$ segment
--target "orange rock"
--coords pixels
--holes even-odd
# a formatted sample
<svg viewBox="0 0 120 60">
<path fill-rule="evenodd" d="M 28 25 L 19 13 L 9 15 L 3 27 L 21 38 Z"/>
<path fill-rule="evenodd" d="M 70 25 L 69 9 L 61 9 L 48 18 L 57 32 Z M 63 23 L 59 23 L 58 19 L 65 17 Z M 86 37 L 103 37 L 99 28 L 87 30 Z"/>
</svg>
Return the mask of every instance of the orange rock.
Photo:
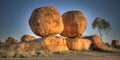
<svg viewBox="0 0 120 60">
<path fill-rule="evenodd" d="M 87 36 L 86 38 L 90 39 L 91 40 L 93 45 L 92 48 L 96 50 L 109 51 L 113 50 L 112 49 L 112 48 L 105 44 L 102 40 L 98 35 L 94 35 L 92 36 Z"/>
<path fill-rule="evenodd" d="M 116 48 L 120 48 L 120 41 L 118 40 L 113 40 L 111 44 L 112 46 L 112 47 Z"/>
<path fill-rule="evenodd" d="M 75 37 L 77 38 L 66 38 L 67 45 L 70 50 L 87 50 L 85 51 L 89 50 L 91 43 L 91 41 L 87 39 L 81 38 Z"/>
<path fill-rule="evenodd" d="M 24 51 L 36 51 L 45 50 L 53 52 L 66 51 L 68 51 L 68 48 L 66 44 L 66 40 L 62 37 L 54 36 L 47 36 L 49 37 L 45 37 L 38 39 L 30 41 L 24 42 L 19 43 L 16 47 L 18 48 L 15 50 Z"/>
<path fill-rule="evenodd" d="M 69 37 L 76 37 L 83 36 L 84 33 L 87 26 L 87 22 L 86 18 L 83 14 L 82 12 L 78 11 L 69 11 L 65 13 L 62 15 L 64 25 L 64 29 L 62 33 L 61 34 L 62 36 Z"/>
<path fill-rule="evenodd" d="M 94 36 L 90 36 L 92 42 L 93 41 L 95 43 L 103 43 L 103 42 L 100 36 L 96 35 L 92 35 Z"/>
<path fill-rule="evenodd" d="M 21 38 L 21 42 L 29 41 L 37 39 L 36 38 L 36 37 L 28 35 L 23 35 Z"/>
<path fill-rule="evenodd" d="M 29 20 L 29 24 L 32 30 L 36 35 L 44 37 L 45 36 L 58 34 L 62 32 L 64 28 L 62 18 L 59 11 L 55 8 L 51 6 L 47 6 L 39 8 L 38 8 L 34 10 Z"/>
</svg>

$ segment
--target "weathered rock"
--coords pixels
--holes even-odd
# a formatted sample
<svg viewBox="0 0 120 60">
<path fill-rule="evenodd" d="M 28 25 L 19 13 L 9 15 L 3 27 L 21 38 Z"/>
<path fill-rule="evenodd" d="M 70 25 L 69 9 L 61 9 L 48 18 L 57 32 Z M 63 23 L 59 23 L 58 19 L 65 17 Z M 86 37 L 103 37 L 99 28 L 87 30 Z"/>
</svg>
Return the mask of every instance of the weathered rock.
<svg viewBox="0 0 120 60">
<path fill-rule="evenodd" d="M 66 44 L 66 40 L 62 37 L 54 36 L 47 36 L 49 37 L 45 37 L 38 39 L 30 41 L 24 42 L 19 43 L 16 47 L 15 50 L 22 51 L 37 51 L 44 50 L 54 52 L 64 51 L 68 51 L 68 48 Z"/>
<path fill-rule="evenodd" d="M 10 45 L 18 43 L 17 42 L 17 40 L 13 37 L 8 37 L 8 38 L 5 43 L 6 46 L 10 46 Z"/>
<path fill-rule="evenodd" d="M 105 44 L 102 40 L 98 35 L 92 35 L 94 36 L 90 36 L 84 37 L 90 39 L 92 42 L 92 46 L 93 44 L 92 48 L 96 50 L 107 51 L 111 51 L 112 49 L 112 48 Z"/>
<path fill-rule="evenodd" d="M 17 45 L 18 44 L 14 44 L 10 45 L 7 47 L 8 46 L 4 47 L 5 49 L 4 50 L 10 51 L 14 51 Z"/>
<path fill-rule="evenodd" d="M 28 35 L 23 35 L 21 38 L 21 42 L 29 41 L 37 39 L 36 38 L 36 37 Z"/>
<path fill-rule="evenodd" d="M 64 29 L 62 33 L 61 34 L 62 36 L 69 37 L 76 37 L 83 36 L 84 33 L 87 26 L 87 22 L 86 18 L 83 14 L 82 12 L 78 11 L 69 11 L 65 13 L 62 15 L 64 25 Z"/>
<path fill-rule="evenodd" d="M 90 49 L 91 41 L 87 39 L 81 38 L 75 37 L 77 38 L 66 38 L 67 45 L 70 50 L 85 50 L 86 51 Z"/>
<path fill-rule="evenodd" d="M 120 41 L 118 40 L 113 40 L 111 44 L 112 46 L 112 47 L 116 48 L 120 48 Z"/>
<path fill-rule="evenodd" d="M 58 10 L 55 8 L 51 6 L 47 6 L 39 8 L 38 8 L 34 10 L 29 20 L 29 24 L 32 30 L 36 35 L 41 36 L 45 36 L 58 34 L 62 32 L 64 28 L 62 18 Z"/>
</svg>

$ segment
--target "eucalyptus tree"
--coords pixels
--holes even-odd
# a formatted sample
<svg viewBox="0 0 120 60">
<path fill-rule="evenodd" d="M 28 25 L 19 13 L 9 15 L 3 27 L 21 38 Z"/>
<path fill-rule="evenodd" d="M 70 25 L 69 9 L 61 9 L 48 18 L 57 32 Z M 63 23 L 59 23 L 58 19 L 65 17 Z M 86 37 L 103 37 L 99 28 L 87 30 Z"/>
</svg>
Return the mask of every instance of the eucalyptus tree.
<svg viewBox="0 0 120 60">
<path fill-rule="evenodd" d="M 95 19 L 92 24 L 92 28 L 94 29 L 97 28 L 102 39 L 102 32 L 105 32 L 106 34 L 111 30 L 110 23 L 104 19 L 99 17 L 95 18 Z"/>
</svg>

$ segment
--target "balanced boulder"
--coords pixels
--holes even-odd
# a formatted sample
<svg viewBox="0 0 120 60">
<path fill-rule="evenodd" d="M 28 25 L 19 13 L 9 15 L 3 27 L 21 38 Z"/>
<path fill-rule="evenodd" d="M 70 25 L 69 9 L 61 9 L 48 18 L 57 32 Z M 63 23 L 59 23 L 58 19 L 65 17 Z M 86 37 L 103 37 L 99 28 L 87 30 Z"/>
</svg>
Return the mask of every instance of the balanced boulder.
<svg viewBox="0 0 120 60">
<path fill-rule="evenodd" d="M 36 37 L 28 35 L 23 35 L 21 38 L 21 42 L 29 41 L 37 39 L 36 38 Z"/>
<path fill-rule="evenodd" d="M 102 41 L 101 37 L 100 37 L 97 35 L 92 35 L 94 36 L 90 36 L 84 37 L 90 39 L 92 42 L 92 46 L 93 44 L 92 48 L 96 50 L 107 51 L 111 51 L 113 49 L 107 45 Z"/>
<path fill-rule="evenodd" d="M 77 50 L 77 51 L 81 50 L 85 50 L 86 51 L 90 49 L 91 41 L 87 39 L 77 37 L 75 38 L 66 38 L 67 45 L 70 50 Z"/>
<path fill-rule="evenodd" d="M 62 32 L 64 28 L 62 18 L 59 11 L 55 8 L 51 6 L 47 6 L 39 8 L 38 8 L 34 10 L 29 20 L 29 24 L 32 30 L 36 35 L 44 37 L 45 36 L 58 34 Z"/>
<path fill-rule="evenodd" d="M 84 33 L 87 26 L 87 22 L 86 18 L 82 12 L 78 11 L 69 11 L 65 13 L 62 15 L 64 25 L 64 29 L 62 33 L 61 34 L 62 36 L 69 37 L 76 37 L 83 36 Z"/>
<path fill-rule="evenodd" d="M 16 50 L 21 51 L 38 51 L 42 50 L 54 52 L 67 51 L 68 51 L 68 48 L 66 44 L 66 40 L 62 37 L 54 36 L 47 36 L 49 37 L 45 37 L 34 40 L 30 41 L 24 42 L 19 43 L 16 47 Z"/>
</svg>

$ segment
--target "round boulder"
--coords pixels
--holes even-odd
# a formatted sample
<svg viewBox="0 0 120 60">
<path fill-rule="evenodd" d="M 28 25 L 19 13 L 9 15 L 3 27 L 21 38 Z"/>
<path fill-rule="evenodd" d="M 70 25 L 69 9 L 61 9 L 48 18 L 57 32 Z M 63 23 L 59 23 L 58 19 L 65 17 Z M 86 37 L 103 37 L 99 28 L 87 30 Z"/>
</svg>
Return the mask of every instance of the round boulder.
<svg viewBox="0 0 120 60">
<path fill-rule="evenodd" d="M 86 18 L 82 12 L 78 11 L 69 11 L 65 13 L 62 15 L 64 25 L 64 29 L 62 33 L 61 34 L 62 36 L 69 37 L 74 37 L 83 36 L 84 33 L 87 26 L 87 22 Z"/>
<path fill-rule="evenodd" d="M 29 20 L 29 24 L 32 30 L 36 35 L 44 37 L 45 36 L 58 34 L 62 32 L 64 28 L 62 18 L 59 11 L 55 8 L 51 6 L 47 6 L 39 8 L 38 8 L 34 10 Z"/>
</svg>

